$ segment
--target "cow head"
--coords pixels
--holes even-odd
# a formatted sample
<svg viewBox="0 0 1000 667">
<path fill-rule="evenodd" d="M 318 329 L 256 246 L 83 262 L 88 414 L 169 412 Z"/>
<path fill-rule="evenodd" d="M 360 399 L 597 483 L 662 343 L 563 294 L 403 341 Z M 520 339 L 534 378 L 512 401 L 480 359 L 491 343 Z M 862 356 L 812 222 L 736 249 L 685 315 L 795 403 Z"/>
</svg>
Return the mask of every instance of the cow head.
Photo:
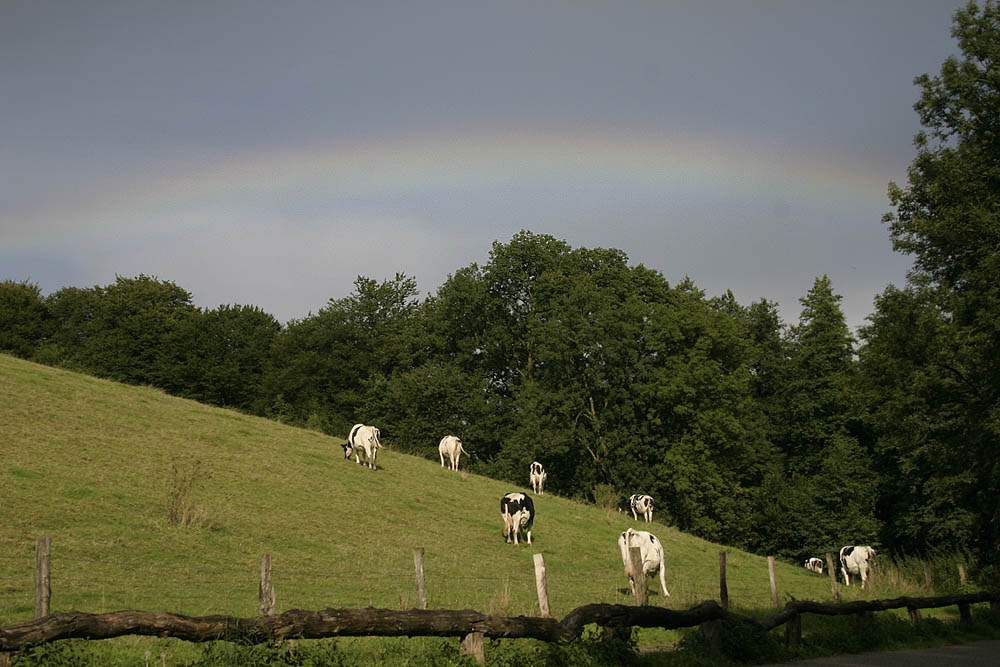
<svg viewBox="0 0 1000 667">
<path fill-rule="evenodd" d="M 342 445 L 344 451 L 344 455 L 345 459 L 349 459 L 353 453 L 353 448 L 350 443 L 346 443 Z"/>
</svg>

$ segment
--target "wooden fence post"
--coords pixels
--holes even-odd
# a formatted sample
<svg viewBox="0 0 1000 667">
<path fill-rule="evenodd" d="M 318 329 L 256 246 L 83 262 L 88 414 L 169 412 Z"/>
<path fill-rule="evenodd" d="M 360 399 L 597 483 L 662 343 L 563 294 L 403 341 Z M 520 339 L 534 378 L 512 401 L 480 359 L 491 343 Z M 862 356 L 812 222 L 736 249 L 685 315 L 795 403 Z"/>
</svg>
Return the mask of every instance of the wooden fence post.
<svg viewBox="0 0 1000 667">
<path fill-rule="evenodd" d="M 704 622 L 700 624 L 699 629 L 702 638 L 708 646 L 712 654 L 717 657 L 723 656 L 722 641 L 722 625 L 723 621 L 720 619 L 713 620 Z"/>
<path fill-rule="evenodd" d="M 831 553 L 826 553 L 825 557 L 829 574 L 831 589 L 831 594 L 834 601 L 839 603 L 841 600 L 841 596 L 832 557 Z"/>
<path fill-rule="evenodd" d="M 640 548 L 630 546 L 629 551 L 630 567 L 633 575 L 632 579 L 634 583 L 636 600 L 637 606 L 645 606 L 648 601 L 648 597 L 645 573 L 644 574 Z"/>
<path fill-rule="evenodd" d="M 533 555 L 536 585 L 537 592 L 541 617 L 545 618 L 550 617 L 550 612 L 547 588 L 547 579 L 543 555 L 539 553 Z"/>
<path fill-rule="evenodd" d="M 726 551 L 720 551 L 719 554 L 720 580 L 720 601 L 722 608 L 728 610 L 729 605 L 728 592 L 726 577 Z"/>
<path fill-rule="evenodd" d="M 34 611 L 34 618 L 37 619 L 49 615 L 50 611 L 51 588 L 50 569 L 51 547 L 51 537 L 41 537 L 36 540 L 35 594 Z"/>
<path fill-rule="evenodd" d="M 801 624 L 801 614 L 795 614 L 786 624 L 786 631 L 785 633 L 786 645 L 798 645 L 802 644 Z"/>
<path fill-rule="evenodd" d="M 461 641 L 460 648 L 460 655 L 468 655 L 481 664 L 485 664 L 484 639 L 484 634 L 479 632 L 475 632 L 465 635 Z"/>
<path fill-rule="evenodd" d="M 261 560 L 261 565 L 259 589 L 259 611 L 261 616 L 268 616 L 274 613 L 276 599 L 275 592 L 272 583 L 271 557 L 269 553 L 264 553 Z"/>
<path fill-rule="evenodd" d="M 770 586 L 773 603 L 776 608 L 780 608 L 780 604 L 775 575 L 775 562 L 773 556 L 768 556 L 767 562 L 768 566 Z"/>
<path fill-rule="evenodd" d="M 960 603 L 958 605 L 960 616 L 960 622 L 965 625 L 971 625 L 972 621 L 970 606 L 968 603 Z"/>
<path fill-rule="evenodd" d="M 417 593 L 417 607 L 420 609 L 427 609 L 427 597 L 423 561 L 424 551 L 424 547 L 418 547 L 413 549 L 413 555 Z"/>
<path fill-rule="evenodd" d="M 914 627 L 920 626 L 921 621 L 921 613 L 919 608 L 913 607 L 907 607 L 910 620 Z"/>
<path fill-rule="evenodd" d="M 922 561 L 924 571 L 925 579 L 925 584 L 928 591 L 933 595 L 934 591 L 931 569 L 928 562 L 925 560 Z"/>
</svg>

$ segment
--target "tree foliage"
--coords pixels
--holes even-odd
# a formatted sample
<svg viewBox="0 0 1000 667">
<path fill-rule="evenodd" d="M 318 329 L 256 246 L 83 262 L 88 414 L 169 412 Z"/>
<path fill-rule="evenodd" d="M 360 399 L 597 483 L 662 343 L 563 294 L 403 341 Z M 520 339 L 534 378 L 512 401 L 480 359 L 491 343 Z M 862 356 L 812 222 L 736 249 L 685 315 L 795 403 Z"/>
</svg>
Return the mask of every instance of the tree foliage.
<svg viewBox="0 0 1000 667">
<path fill-rule="evenodd" d="M 21 357 L 28 358 L 51 334 L 51 318 L 47 309 L 39 285 L 26 281 L 18 282 L 7 280 L 0 282 L 0 349 Z"/>
<path fill-rule="evenodd" d="M 956 12 L 952 30 L 962 54 L 946 59 L 938 75 L 916 77 L 922 94 L 914 107 L 924 128 L 913 141 L 918 152 L 909 169 L 906 187 L 890 184 L 889 195 L 895 210 L 885 216 L 895 248 L 914 257 L 915 267 L 904 290 L 890 288 L 878 299 L 871 326 L 863 333 L 867 344 L 862 356 L 874 401 L 871 410 L 883 458 L 897 462 L 900 478 L 887 483 L 901 493 L 882 509 L 892 514 L 893 541 L 924 546 L 944 537 L 976 550 L 985 562 L 1000 567 L 1000 464 L 996 453 L 1000 435 L 1000 288 L 995 277 L 1000 274 L 1000 6 L 989 1 L 982 8 L 973 2 Z"/>
</svg>

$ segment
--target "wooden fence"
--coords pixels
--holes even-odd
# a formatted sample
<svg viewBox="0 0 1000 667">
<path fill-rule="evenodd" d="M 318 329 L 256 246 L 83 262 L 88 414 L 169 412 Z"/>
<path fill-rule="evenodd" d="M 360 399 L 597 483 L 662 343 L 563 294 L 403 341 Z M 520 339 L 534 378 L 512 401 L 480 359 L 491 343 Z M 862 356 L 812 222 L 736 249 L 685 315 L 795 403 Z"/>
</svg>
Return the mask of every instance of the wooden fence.
<svg viewBox="0 0 1000 667">
<path fill-rule="evenodd" d="M 484 662 L 483 638 L 530 638 L 561 643 L 578 638 L 587 624 L 595 624 L 615 633 L 634 627 L 656 627 L 672 629 L 700 626 L 702 635 L 716 651 L 721 652 L 722 623 L 744 623 L 766 632 L 786 624 L 786 642 L 801 643 L 801 614 L 864 616 L 873 612 L 906 608 L 913 623 L 920 623 L 920 609 L 957 606 L 961 622 L 971 622 L 971 604 L 989 603 L 995 613 L 1000 613 L 1000 591 L 936 597 L 903 597 L 887 600 L 840 602 L 835 574 L 830 575 L 834 604 L 794 599 L 764 621 L 729 612 L 725 552 L 719 552 L 721 604 L 710 599 L 684 611 L 646 606 L 646 577 L 635 577 L 637 606 L 614 604 L 589 604 L 576 608 L 560 621 L 550 617 L 544 560 L 542 554 L 534 554 L 535 578 L 541 616 L 496 617 L 471 610 L 426 610 L 426 589 L 423 573 L 423 548 L 413 549 L 418 607 L 401 611 L 374 608 L 358 609 L 291 610 L 274 615 L 275 595 L 271 580 L 271 555 L 262 556 L 259 592 L 259 617 L 243 618 L 221 615 L 195 617 L 168 613 L 125 611 L 108 613 L 50 612 L 51 580 L 49 569 L 51 543 L 47 537 L 36 541 L 35 620 L 0 629 L 0 665 L 6 661 L 4 652 L 17 651 L 29 645 L 71 638 L 103 639 L 126 635 L 170 637 L 196 642 L 232 639 L 257 642 L 287 638 L 323 638 L 339 636 L 462 636 L 462 651 Z M 774 607 L 779 608 L 773 557 L 767 559 Z M 634 571 L 641 571 L 638 547 L 629 553 Z"/>
</svg>

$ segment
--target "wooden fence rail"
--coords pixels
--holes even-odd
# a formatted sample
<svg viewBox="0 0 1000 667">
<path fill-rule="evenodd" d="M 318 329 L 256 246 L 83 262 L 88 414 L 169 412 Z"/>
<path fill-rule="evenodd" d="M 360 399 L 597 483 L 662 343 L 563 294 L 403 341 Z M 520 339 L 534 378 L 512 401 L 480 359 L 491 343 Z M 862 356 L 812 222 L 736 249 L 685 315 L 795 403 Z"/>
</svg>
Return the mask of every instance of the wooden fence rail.
<svg viewBox="0 0 1000 667">
<path fill-rule="evenodd" d="M 494 638 L 530 638 L 555 642 L 567 642 L 579 637 L 585 625 L 594 624 L 609 628 L 654 627 L 673 629 L 692 627 L 716 621 L 746 623 L 767 632 L 806 613 L 829 615 L 859 614 L 901 608 L 918 609 L 989 602 L 994 609 L 1000 608 L 1000 592 L 981 592 L 971 594 L 926 598 L 901 597 L 889 600 L 857 601 L 845 603 L 822 603 L 805 600 L 790 601 L 779 613 L 761 621 L 727 611 L 715 601 L 705 601 L 687 610 L 672 610 L 660 607 L 607 604 L 589 604 L 576 608 L 561 621 L 540 617 L 503 617 L 487 615 L 473 610 L 449 610 L 327 609 L 320 611 L 290 610 L 277 615 L 242 618 L 221 615 L 197 617 L 166 613 L 127 611 L 99 614 L 76 612 L 56 612 L 42 618 L 0 629 L 0 651 L 17 651 L 29 645 L 71 638 L 103 639 L 126 635 L 172 637 L 194 642 L 234 639 L 257 642 L 286 638 L 323 638 L 341 636 L 464 636 L 475 633 Z"/>
</svg>

